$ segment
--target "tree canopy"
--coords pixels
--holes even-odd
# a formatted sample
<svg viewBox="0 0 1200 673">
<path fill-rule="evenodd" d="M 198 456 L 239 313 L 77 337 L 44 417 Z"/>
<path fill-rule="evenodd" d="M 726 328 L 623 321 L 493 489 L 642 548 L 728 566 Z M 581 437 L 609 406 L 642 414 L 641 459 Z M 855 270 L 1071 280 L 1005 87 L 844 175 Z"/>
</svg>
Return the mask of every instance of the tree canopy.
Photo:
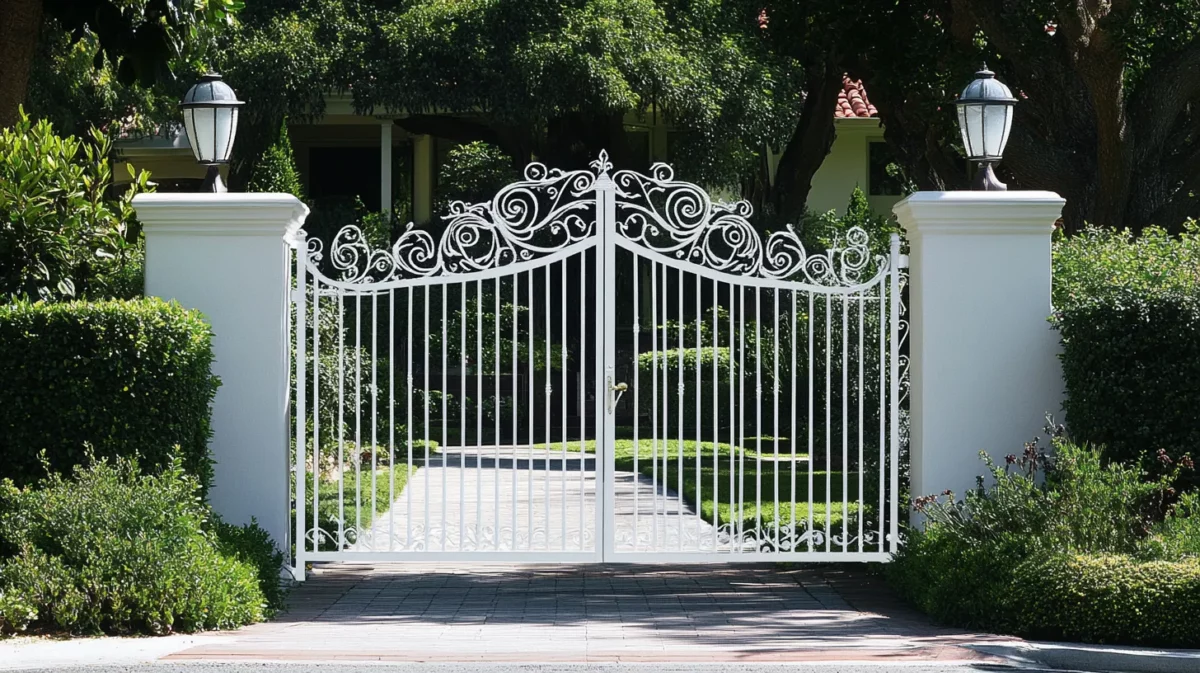
<svg viewBox="0 0 1200 673">
<path fill-rule="evenodd" d="M 172 68 L 189 63 L 195 66 L 204 60 L 219 31 L 243 5 L 243 0 L 0 0 L 0 83 L 0 128 L 17 122 L 19 107 L 26 101 L 30 74 L 35 64 L 40 39 L 58 40 L 65 35 L 70 44 L 89 37 L 96 41 L 92 52 L 96 69 L 102 68 L 106 61 L 112 66 L 116 80 L 124 84 L 136 82 L 147 86 L 172 79 Z"/>
<path fill-rule="evenodd" d="M 788 61 L 776 59 L 753 30 L 759 10 L 743 3 L 669 0 L 417 0 L 401 3 L 365 0 L 281 0 L 248 7 L 223 65 L 265 124 L 285 114 L 295 118 L 320 112 L 326 91 L 348 91 L 360 112 L 408 113 L 396 122 L 407 130 L 463 141 L 481 140 L 494 144 L 522 163 L 532 154 L 554 165 L 581 165 L 606 148 L 618 164 L 631 163 L 624 128 L 626 113 L 668 116 L 678 130 L 675 150 L 695 178 L 731 183 L 757 168 L 763 147 L 785 133 L 797 115 L 803 91 Z"/>
<path fill-rule="evenodd" d="M 887 137 L 914 181 L 923 189 L 957 188 L 966 184 L 951 102 L 970 77 L 971 66 L 985 61 L 1018 95 L 1012 137 L 1001 168 L 1013 188 L 1053 190 L 1068 198 L 1064 219 L 1070 231 L 1090 222 L 1103 226 L 1140 228 L 1155 223 L 1178 228 L 1186 218 L 1200 216 L 1200 33 L 1200 2 L 1185 0 L 890 0 L 878 5 L 893 30 L 874 32 L 859 58 L 846 62 L 849 71 L 862 75 L 885 124 Z"/>
<path fill-rule="evenodd" d="M 1200 212 L 1200 4 L 1190 0 L 258 0 L 227 20 L 241 0 L 0 0 L 0 8 L 44 6 L 55 56 L 37 65 L 76 81 L 87 72 L 106 82 L 145 75 L 176 51 L 210 54 L 247 104 L 234 172 L 243 181 L 285 117 L 301 123 L 322 116 L 327 93 L 349 93 L 361 113 L 398 115 L 397 123 L 410 132 L 495 145 L 520 165 L 533 155 L 553 165 L 577 168 L 606 148 L 618 165 L 636 165 L 625 126 L 628 114 L 671 122 L 670 157 L 683 176 L 715 186 L 734 186 L 753 202 L 767 226 L 800 220 L 813 176 L 831 147 L 835 133 L 832 112 L 843 74 L 862 80 L 884 123 L 886 138 L 908 181 L 923 189 L 957 189 L 969 184 L 952 102 L 984 61 L 1019 95 L 1013 134 L 1000 174 L 1014 188 L 1055 190 L 1069 199 L 1064 220 L 1072 231 L 1085 222 L 1138 229 L 1154 222 L 1172 228 Z M 95 95 L 95 87 L 61 86 L 29 97 L 59 102 L 59 109 L 156 109 L 154 99 L 133 89 Z M 111 35 L 138 35 L 162 8 L 184 11 L 167 19 L 153 59 Z M 117 12 L 119 28 L 103 30 L 79 17 L 85 5 L 95 12 Z M 774 181 L 767 180 L 767 147 L 780 155 Z M 0 89 L 9 89 L 5 58 L 0 53 Z"/>
</svg>

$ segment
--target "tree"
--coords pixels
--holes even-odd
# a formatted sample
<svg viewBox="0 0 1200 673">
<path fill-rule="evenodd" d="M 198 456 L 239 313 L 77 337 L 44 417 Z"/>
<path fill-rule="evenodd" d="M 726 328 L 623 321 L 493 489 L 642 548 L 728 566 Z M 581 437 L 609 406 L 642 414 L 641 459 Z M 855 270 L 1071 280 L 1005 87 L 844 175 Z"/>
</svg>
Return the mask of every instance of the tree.
<svg viewBox="0 0 1200 673">
<path fill-rule="evenodd" d="M 796 0 L 791 2 L 768 3 L 761 11 L 754 29 L 758 31 L 765 46 L 778 61 L 785 63 L 802 76 L 803 102 L 792 126 L 779 136 L 780 157 L 773 187 L 765 200 L 772 219 L 781 222 L 799 222 L 804 216 L 813 178 L 831 149 L 835 136 L 834 113 L 845 75 L 857 64 L 868 44 L 876 35 L 888 31 L 888 12 L 882 10 L 879 0 Z"/>
<path fill-rule="evenodd" d="M 248 122 L 274 126 L 284 114 L 296 119 L 320 115 L 328 91 L 350 91 L 359 112 L 407 112 L 396 124 L 409 131 L 464 142 L 481 141 L 497 146 L 520 167 L 534 154 L 547 163 L 566 168 L 583 166 L 605 148 L 621 167 L 639 164 L 627 142 L 624 123 L 628 113 L 652 117 L 668 115 L 678 132 L 677 148 L 692 171 L 687 177 L 727 186 L 759 168 L 767 141 L 790 124 L 801 96 L 790 70 L 772 61 L 754 34 L 739 27 L 756 17 L 737 2 L 690 2 L 681 0 L 498 0 L 386 2 L 382 0 L 274 0 L 249 6 L 228 44 L 223 68 L 248 101 L 247 113 L 264 115 Z"/>
<path fill-rule="evenodd" d="M 74 41 L 90 33 L 97 38 L 102 56 L 116 65 L 116 77 L 123 83 L 139 82 L 146 85 L 171 78 L 171 65 L 190 59 L 202 59 L 220 27 L 227 24 L 244 0 L 0 0 L 0 69 L 0 127 L 10 126 L 19 119 L 18 108 L 26 101 L 30 75 L 45 20 L 51 20 Z"/>
<path fill-rule="evenodd" d="M 1178 228 L 1186 218 L 1200 215 L 1200 4 L 1192 0 L 940 0 L 933 2 L 898 0 L 881 8 L 893 30 L 876 33 L 857 65 L 885 122 L 888 138 L 914 181 L 924 189 L 962 185 L 964 180 L 951 100 L 970 79 L 971 66 L 985 60 L 1018 95 L 1012 137 L 1002 167 L 1013 187 L 1054 190 L 1068 199 L 1063 219 L 1070 232 L 1086 223 L 1139 229 L 1155 223 Z"/>
<path fill-rule="evenodd" d="M 259 192 L 286 193 L 303 200 L 304 195 L 299 173 L 296 167 L 292 148 L 285 119 L 280 125 L 275 141 L 261 156 L 255 165 L 248 186 L 248 191 Z"/>
</svg>

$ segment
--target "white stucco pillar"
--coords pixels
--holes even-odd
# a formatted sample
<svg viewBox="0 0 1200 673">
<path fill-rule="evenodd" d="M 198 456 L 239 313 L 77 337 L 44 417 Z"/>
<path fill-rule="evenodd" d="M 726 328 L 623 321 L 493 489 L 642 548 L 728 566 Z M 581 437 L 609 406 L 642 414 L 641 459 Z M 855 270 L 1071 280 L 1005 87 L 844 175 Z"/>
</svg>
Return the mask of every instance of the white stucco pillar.
<svg viewBox="0 0 1200 673">
<path fill-rule="evenodd" d="M 434 158 L 434 137 L 429 135 L 418 135 L 413 138 L 413 220 L 420 225 L 429 222 L 433 216 L 433 200 L 435 163 Z"/>
<path fill-rule="evenodd" d="M 985 192 L 916 192 L 893 207 L 910 243 L 909 312 L 910 327 L 911 491 L 914 498 L 951 489 L 960 497 L 985 469 L 977 454 L 981 449 L 1000 460 L 1040 434 L 1046 412 L 1061 417 L 1063 386 L 1058 358 L 1058 339 L 1047 320 L 1051 312 L 1051 234 L 1065 200 L 1053 193 L 1037 191 Z"/>
<path fill-rule="evenodd" d="M 391 119 L 380 120 L 381 134 L 380 138 L 381 160 L 380 166 L 381 170 L 380 197 L 381 211 L 388 214 L 392 207 L 392 175 L 393 153 L 393 128 L 394 124 Z"/>
<path fill-rule="evenodd" d="M 208 498 L 217 513 L 230 523 L 243 524 L 254 516 L 286 553 L 289 542 L 290 497 L 289 492 L 289 252 L 285 239 L 298 231 L 309 211 L 296 197 L 285 194 L 160 194 L 137 195 L 133 202 L 144 229 L 146 243 L 145 294 L 179 302 L 183 307 L 200 310 L 212 326 L 215 357 L 213 372 L 222 380 L 213 405 L 211 453 L 215 463 L 214 483 Z"/>
</svg>

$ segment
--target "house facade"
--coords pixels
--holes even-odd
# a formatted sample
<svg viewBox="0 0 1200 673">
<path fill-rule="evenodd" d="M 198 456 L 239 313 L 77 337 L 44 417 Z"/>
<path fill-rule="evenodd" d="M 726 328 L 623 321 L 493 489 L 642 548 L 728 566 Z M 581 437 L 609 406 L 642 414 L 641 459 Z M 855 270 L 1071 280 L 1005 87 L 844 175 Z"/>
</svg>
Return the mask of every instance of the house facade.
<svg viewBox="0 0 1200 673">
<path fill-rule="evenodd" d="M 289 124 L 289 134 L 307 196 L 315 202 L 357 199 L 369 212 L 401 207 L 406 211 L 400 214 L 420 224 L 432 219 L 440 167 L 455 142 L 433 136 L 410 134 L 394 123 L 395 116 L 356 114 L 350 95 L 334 95 L 327 98 L 325 115 L 314 124 Z M 834 111 L 836 140 L 814 179 L 808 201 L 810 211 L 843 210 L 855 186 L 863 188 L 874 211 L 887 214 L 902 195 L 898 182 L 888 176 L 886 168 L 890 160 L 880 120 L 861 83 L 846 77 Z M 160 191 L 189 191 L 198 187 L 205 169 L 195 163 L 185 134 L 179 132 L 170 136 L 155 136 L 118 143 L 121 161 L 150 172 Z M 672 127 L 660 118 L 645 119 L 631 113 L 625 124 L 630 146 L 648 165 L 660 161 L 671 163 Z M 771 180 L 780 156 L 768 151 Z M 120 167 L 114 174 L 126 180 L 129 173 Z"/>
</svg>

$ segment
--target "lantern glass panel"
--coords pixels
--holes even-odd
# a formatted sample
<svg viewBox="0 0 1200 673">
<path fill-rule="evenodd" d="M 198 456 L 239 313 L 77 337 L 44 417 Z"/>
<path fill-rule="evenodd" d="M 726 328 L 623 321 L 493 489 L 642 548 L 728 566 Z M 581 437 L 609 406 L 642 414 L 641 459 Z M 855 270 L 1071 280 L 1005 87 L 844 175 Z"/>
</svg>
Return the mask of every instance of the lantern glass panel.
<svg viewBox="0 0 1200 673">
<path fill-rule="evenodd" d="M 967 154 L 970 159 L 984 156 L 985 146 L 983 111 L 985 106 L 981 104 L 969 104 L 963 106 L 964 121 L 962 125 Z"/>
<path fill-rule="evenodd" d="M 214 155 L 215 109 L 210 107 L 197 107 L 189 109 L 185 119 L 190 117 L 191 121 L 188 125 L 189 139 L 193 144 L 193 150 L 197 160 L 202 163 L 212 163 Z"/>
<path fill-rule="evenodd" d="M 1006 105 L 1003 109 L 1004 113 L 1004 124 L 1003 131 L 998 149 L 998 154 L 1002 154 L 1007 144 L 1012 128 L 1014 107 L 1010 105 Z"/>
<path fill-rule="evenodd" d="M 213 161 L 220 163 L 228 161 L 236 132 L 237 112 L 237 107 L 217 107 L 215 111 L 213 142 Z"/>
<path fill-rule="evenodd" d="M 1003 147 L 1007 139 L 1009 113 L 1010 107 L 1006 105 L 997 104 L 985 105 L 982 118 L 983 122 L 983 134 L 984 140 L 983 155 L 987 157 L 1001 157 Z"/>
<path fill-rule="evenodd" d="M 958 120 L 958 127 L 960 131 L 964 148 L 968 158 L 972 155 L 966 121 L 966 109 L 964 105 L 957 105 L 956 109 Z"/>
</svg>

